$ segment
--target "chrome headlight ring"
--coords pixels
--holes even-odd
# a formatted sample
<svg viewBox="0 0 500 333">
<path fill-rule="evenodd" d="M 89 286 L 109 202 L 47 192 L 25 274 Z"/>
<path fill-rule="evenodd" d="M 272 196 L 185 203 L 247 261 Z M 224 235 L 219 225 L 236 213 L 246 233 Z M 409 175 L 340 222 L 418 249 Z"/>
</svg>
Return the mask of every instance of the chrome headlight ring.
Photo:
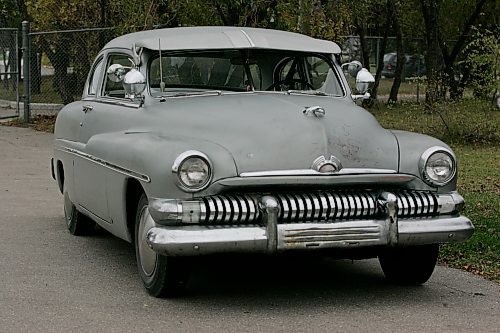
<svg viewBox="0 0 500 333">
<path fill-rule="evenodd" d="M 419 169 L 423 180 L 431 186 L 443 186 L 449 183 L 454 177 L 457 171 L 456 157 L 451 150 L 439 146 L 435 146 L 427 149 L 421 156 L 419 162 Z"/>
<path fill-rule="evenodd" d="M 177 175 L 178 185 L 183 191 L 190 192 L 197 192 L 204 189 L 210 185 L 213 175 L 213 166 L 207 155 L 199 151 L 194 150 L 190 150 L 182 153 L 176 158 L 172 167 L 172 172 Z"/>
</svg>

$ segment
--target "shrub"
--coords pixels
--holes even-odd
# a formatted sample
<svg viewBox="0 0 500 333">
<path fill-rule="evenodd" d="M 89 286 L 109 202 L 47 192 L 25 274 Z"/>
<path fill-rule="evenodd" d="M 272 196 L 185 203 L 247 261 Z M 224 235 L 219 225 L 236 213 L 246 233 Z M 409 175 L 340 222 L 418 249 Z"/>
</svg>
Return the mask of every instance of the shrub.
<svg viewBox="0 0 500 333">
<path fill-rule="evenodd" d="M 500 111 L 492 107 L 488 101 L 476 99 L 466 99 L 456 102 L 448 102 L 439 104 L 435 113 L 429 114 L 424 112 L 424 106 L 416 103 L 408 104 L 397 104 L 390 106 L 381 105 L 374 107 L 370 110 L 384 127 L 394 129 L 408 130 L 430 135 L 440 139 L 450 144 L 500 144 Z"/>
</svg>

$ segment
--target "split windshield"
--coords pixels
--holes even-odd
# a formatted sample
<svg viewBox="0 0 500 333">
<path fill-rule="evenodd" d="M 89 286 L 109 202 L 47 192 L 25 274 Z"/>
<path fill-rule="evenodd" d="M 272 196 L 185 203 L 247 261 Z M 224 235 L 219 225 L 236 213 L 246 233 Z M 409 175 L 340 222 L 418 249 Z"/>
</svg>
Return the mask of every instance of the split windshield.
<svg viewBox="0 0 500 333">
<path fill-rule="evenodd" d="M 219 51 L 191 52 L 162 52 L 160 67 L 160 56 L 156 55 L 150 62 L 149 69 L 149 83 L 151 94 L 156 97 L 211 91 L 215 90 L 240 92 L 255 91 L 301 91 L 327 95 L 340 96 L 344 94 L 332 61 L 329 55 L 299 52 L 262 50 L 217 50 Z M 164 93 L 161 92 L 162 81 L 164 86 Z"/>
</svg>

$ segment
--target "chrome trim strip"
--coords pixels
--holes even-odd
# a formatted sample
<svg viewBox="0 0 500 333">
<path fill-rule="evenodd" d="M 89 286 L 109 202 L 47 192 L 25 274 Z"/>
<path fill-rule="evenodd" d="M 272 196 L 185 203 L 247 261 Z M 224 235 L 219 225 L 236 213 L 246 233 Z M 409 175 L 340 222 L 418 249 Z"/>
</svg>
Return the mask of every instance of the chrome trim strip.
<svg viewBox="0 0 500 333">
<path fill-rule="evenodd" d="M 334 173 L 322 173 L 312 169 L 281 170 L 260 171 L 254 172 L 246 172 L 240 173 L 240 177 L 244 178 L 257 177 L 280 176 L 331 176 L 346 175 L 369 174 L 395 174 L 398 172 L 396 170 L 388 169 L 381 169 L 359 168 L 344 168 Z"/>
<path fill-rule="evenodd" d="M 74 155 L 85 159 L 112 170 L 117 172 L 148 183 L 151 182 L 150 177 L 144 174 L 125 168 L 102 159 L 94 156 L 72 148 L 64 147 L 56 148 L 56 150 L 69 153 Z"/>
<path fill-rule="evenodd" d="M 97 219 L 98 220 L 106 223 L 107 224 L 113 224 L 113 221 L 111 220 L 107 221 L 109 220 L 104 219 L 97 215 L 93 213 L 82 205 L 78 205 L 80 211 L 89 217 L 95 220 Z"/>
<path fill-rule="evenodd" d="M 255 43 L 254 42 L 246 32 L 242 29 L 239 30 L 242 32 L 242 33 L 246 38 L 250 44 L 250 45 L 252 48 L 255 47 Z"/>
</svg>

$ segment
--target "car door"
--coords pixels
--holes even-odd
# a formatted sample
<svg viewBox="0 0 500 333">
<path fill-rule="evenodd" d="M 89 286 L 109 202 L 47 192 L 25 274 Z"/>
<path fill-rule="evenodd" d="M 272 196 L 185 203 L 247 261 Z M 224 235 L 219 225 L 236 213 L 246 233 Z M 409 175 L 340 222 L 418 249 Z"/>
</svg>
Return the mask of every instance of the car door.
<svg viewBox="0 0 500 333">
<path fill-rule="evenodd" d="M 81 208 L 95 217 L 108 223 L 112 223 L 108 208 L 107 177 L 111 171 L 106 166 L 111 162 L 105 152 L 97 150 L 92 145 L 92 138 L 107 133 L 112 133 L 123 129 L 125 125 L 121 118 L 130 108 L 126 106 L 128 101 L 125 97 L 122 82 L 117 83 L 109 80 L 106 75 L 106 68 L 115 63 L 130 66 L 130 56 L 123 53 L 109 53 L 102 62 L 101 67 L 95 67 L 94 76 L 100 76 L 95 79 L 97 87 L 94 87 L 90 80 L 88 95 L 81 102 L 81 109 L 83 116 L 80 126 L 78 141 L 82 144 L 83 156 L 75 165 L 75 185 L 77 189 Z"/>
</svg>

